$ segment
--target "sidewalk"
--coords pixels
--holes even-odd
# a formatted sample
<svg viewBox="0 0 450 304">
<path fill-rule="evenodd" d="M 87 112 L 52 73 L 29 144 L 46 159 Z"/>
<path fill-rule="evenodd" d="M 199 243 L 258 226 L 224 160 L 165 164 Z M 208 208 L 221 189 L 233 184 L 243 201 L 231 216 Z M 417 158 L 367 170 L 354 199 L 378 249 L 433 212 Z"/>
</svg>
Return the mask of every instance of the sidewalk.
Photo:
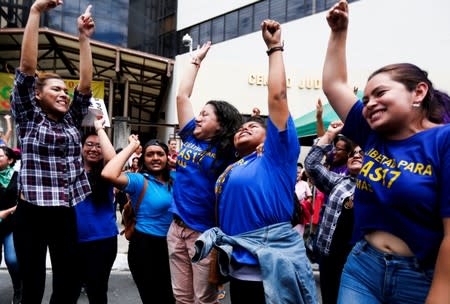
<svg viewBox="0 0 450 304">
<path fill-rule="evenodd" d="M 117 254 L 116 259 L 113 265 L 112 271 L 129 271 L 128 263 L 127 259 L 128 247 L 128 240 L 126 240 L 124 236 L 119 234 L 118 237 L 118 250 Z M 116 213 L 119 232 L 124 228 L 121 224 L 121 214 L 117 211 Z M 47 270 L 51 270 L 51 264 L 49 255 L 47 252 L 46 265 Z M 0 266 L 1 270 L 7 269 L 3 257 Z M 1 256 L 4 257 L 3 251 Z"/>
</svg>

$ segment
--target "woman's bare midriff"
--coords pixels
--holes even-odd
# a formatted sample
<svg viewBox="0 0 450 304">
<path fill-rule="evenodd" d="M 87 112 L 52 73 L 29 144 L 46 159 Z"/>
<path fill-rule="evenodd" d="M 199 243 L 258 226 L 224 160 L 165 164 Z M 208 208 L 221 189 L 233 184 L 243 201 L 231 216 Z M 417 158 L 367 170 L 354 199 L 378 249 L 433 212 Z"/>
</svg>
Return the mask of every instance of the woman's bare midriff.
<svg viewBox="0 0 450 304">
<path fill-rule="evenodd" d="M 407 244 L 401 239 L 394 235 L 387 232 L 381 231 L 374 231 L 365 235 L 365 240 L 372 246 L 378 250 L 385 253 L 401 256 L 414 256 L 413 252 L 412 252 Z"/>
</svg>

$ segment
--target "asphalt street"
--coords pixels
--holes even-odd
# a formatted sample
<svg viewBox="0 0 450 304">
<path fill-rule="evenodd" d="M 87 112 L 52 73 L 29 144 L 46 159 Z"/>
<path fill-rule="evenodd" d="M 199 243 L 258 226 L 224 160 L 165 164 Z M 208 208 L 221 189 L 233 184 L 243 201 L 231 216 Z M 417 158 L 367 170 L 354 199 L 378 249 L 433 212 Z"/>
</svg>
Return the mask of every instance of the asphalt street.
<svg viewBox="0 0 450 304">
<path fill-rule="evenodd" d="M 118 252 L 112 271 L 109 282 L 108 299 L 108 304 L 142 304 L 135 284 L 130 273 L 127 260 L 128 242 L 124 237 L 119 235 L 118 240 Z M 11 280 L 3 260 L 0 266 L 0 304 L 10 304 L 12 299 L 13 292 Z M 47 255 L 47 266 L 46 287 L 42 303 L 49 303 L 52 286 L 51 264 L 48 253 Z M 315 279 L 319 295 L 320 296 L 319 276 L 316 265 L 313 265 Z M 81 294 L 77 304 L 89 304 L 86 294 Z M 224 301 L 220 303 L 230 304 L 229 297 L 225 297 Z M 118 214 L 118 224 L 121 221 L 119 212 Z M 226 284 L 226 289 L 228 293 L 228 287 Z M 121 231 L 122 227 L 119 228 Z"/>
<path fill-rule="evenodd" d="M 142 304 L 137 290 L 133 280 L 129 271 L 113 271 L 110 277 L 109 284 L 108 299 L 110 304 Z M 13 293 L 11 281 L 8 273 L 6 269 L 2 268 L 0 271 L 0 304 L 10 304 L 12 299 L 12 293 Z M 52 280 L 51 271 L 47 271 L 46 282 L 46 287 L 42 303 L 49 303 L 51 292 L 51 285 Z M 82 293 L 78 301 L 78 304 L 87 304 L 89 303 L 86 295 Z"/>
</svg>

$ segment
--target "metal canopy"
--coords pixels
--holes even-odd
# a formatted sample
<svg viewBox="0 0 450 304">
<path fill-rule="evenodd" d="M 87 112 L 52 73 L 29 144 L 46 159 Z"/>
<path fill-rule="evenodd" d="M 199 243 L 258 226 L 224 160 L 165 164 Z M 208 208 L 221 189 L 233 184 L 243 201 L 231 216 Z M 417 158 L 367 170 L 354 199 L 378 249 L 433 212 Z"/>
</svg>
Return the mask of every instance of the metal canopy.
<svg viewBox="0 0 450 304">
<path fill-rule="evenodd" d="M 94 73 L 94 80 L 105 80 L 105 103 L 112 101 L 114 106 L 112 115 L 125 116 L 130 118 L 135 123 L 140 124 L 157 123 L 159 118 L 159 112 L 168 87 L 174 64 L 174 60 L 97 41 L 91 39 Z M 39 34 L 38 70 L 55 72 L 65 78 L 78 79 L 79 55 L 79 48 L 78 37 L 65 33 L 41 27 Z M 19 66 L 21 43 L 23 36 L 24 28 L 9 28 L 0 30 L 0 63 L 3 67 L 2 71 L 13 73 L 15 68 Z M 113 84 L 114 94 L 110 96 L 111 80 Z"/>
</svg>

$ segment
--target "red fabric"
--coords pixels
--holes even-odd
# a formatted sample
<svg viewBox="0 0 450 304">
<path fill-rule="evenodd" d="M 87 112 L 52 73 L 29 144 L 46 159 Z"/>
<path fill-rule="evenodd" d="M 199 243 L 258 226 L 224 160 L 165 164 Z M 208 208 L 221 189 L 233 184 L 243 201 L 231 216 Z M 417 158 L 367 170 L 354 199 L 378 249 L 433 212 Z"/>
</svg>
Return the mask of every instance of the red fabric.
<svg viewBox="0 0 450 304">
<path fill-rule="evenodd" d="M 313 209 L 312 204 L 310 200 L 303 199 L 300 203 L 302 212 L 301 211 L 300 220 L 300 224 L 305 225 L 309 223 L 310 222 L 313 211 Z"/>
<path fill-rule="evenodd" d="M 320 211 L 325 199 L 325 194 L 320 191 L 316 189 L 316 193 L 314 202 L 313 215 L 313 224 L 318 224 L 319 222 Z"/>
</svg>

